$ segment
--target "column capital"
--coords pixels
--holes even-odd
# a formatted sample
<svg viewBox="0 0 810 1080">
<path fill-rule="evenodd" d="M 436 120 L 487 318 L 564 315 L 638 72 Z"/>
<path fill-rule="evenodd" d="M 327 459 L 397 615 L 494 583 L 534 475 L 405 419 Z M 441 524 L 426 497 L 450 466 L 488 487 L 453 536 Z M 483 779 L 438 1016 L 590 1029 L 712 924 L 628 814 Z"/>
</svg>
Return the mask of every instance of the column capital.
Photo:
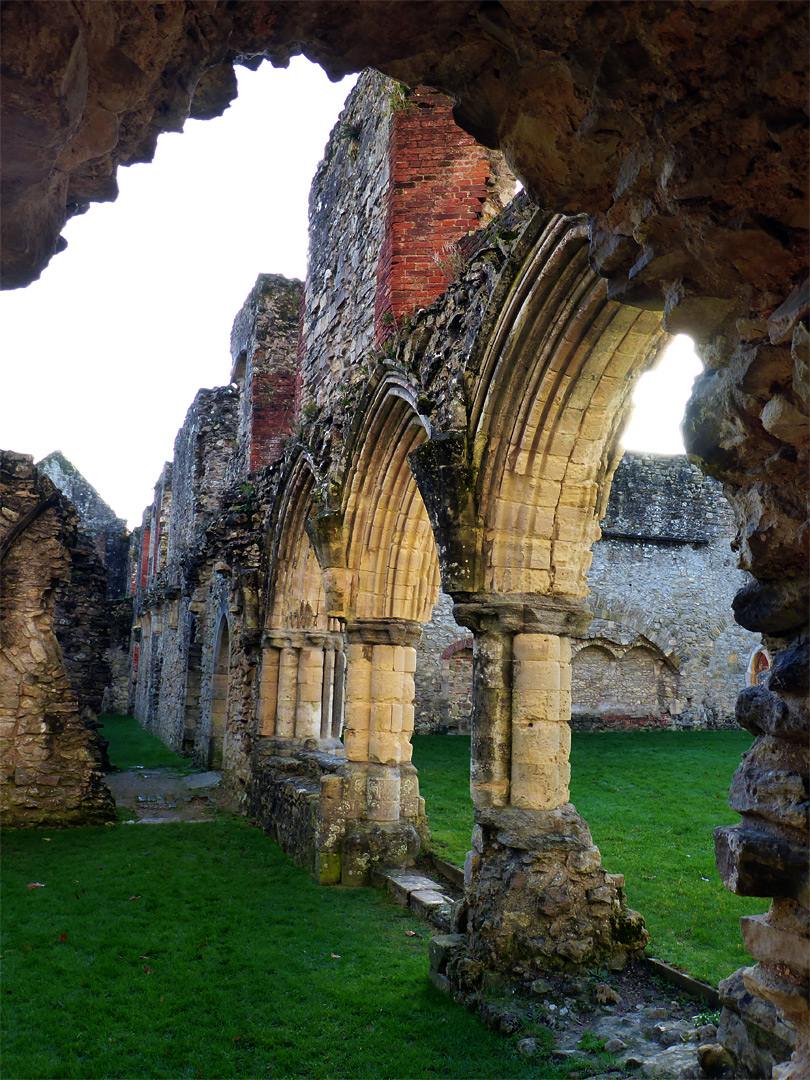
<svg viewBox="0 0 810 1080">
<path fill-rule="evenodd" d="M 592 618 L 592 614 L 582 599 L 541 594 L 510 594 L 481 593 L 467 595 L 454 604 L 453 614 L 457 622 L 478 634 L 487 633 L 507 634 L 526 633 L 541 633 L 577 637 L 584 634 Z"/>
<path fill-rule="evenodd" d="M 422 625 L 416 621 L 389 618 L 356 618 L 347 620 L 346 625 L 347 640 L 351 644 L 379 644 L 409 646 L 415 647 L 421 639 Z"/>
<path fill-rule="evenodd" d="M 262 647 L 289 648 L 322 647 L 333 640 L 334 636 L 331 632 L 313 630 L 287 629 L 268 629 L 262 634 Z"/>
</svg>

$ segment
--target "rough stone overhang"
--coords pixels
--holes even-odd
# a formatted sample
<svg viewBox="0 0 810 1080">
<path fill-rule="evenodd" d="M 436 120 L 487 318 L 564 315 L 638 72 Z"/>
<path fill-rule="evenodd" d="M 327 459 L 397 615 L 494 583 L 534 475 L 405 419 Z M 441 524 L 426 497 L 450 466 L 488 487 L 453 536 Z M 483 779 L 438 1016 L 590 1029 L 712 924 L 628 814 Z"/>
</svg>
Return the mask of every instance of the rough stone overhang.
<svg viewBox="0 0 810 1080">
<path fill-rule="evenodd" d="M 334 78 L 370 65 L 406 82 L 432 85 L 454 97 L 456 121 L 487 146 L 500 146 L 533 197 L 550 210 L 591 214 L 591 258 L 617 298 L 667 308 L 669 318 L 698 335 L 711 336 L 733 317 L 743 293 L 749 309 L 769 314 L 800 280 L 806 268 L 808 10 L 803 0 L 750 0 L 720 4 L 667 2 L 484 2 L 316 0 L 305 2 L 199 2 L 75 4 L 66 0 L 2 4 L 3 286 L 17 288 L 35 279 L 60 246 L 63 222 L 95 201 L 115 199 L 117 165 L 151 160 L 160 132 L 181 129 L 186 118 L 219 116 L 236 94 L 233 64 L 257 65 L 263 57 L 282 67 L 298 52 L 317 62 Z"/>
</svg>

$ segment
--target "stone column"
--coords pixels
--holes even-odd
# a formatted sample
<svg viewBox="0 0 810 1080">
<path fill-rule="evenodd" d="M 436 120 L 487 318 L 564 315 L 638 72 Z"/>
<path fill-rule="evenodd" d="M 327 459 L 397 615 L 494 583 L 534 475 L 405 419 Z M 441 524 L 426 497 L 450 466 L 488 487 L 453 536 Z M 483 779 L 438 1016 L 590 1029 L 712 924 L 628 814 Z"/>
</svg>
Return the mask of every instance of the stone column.
<svg viewBox="0 0 810 1080">
<path fill-rule="evenodd" d="M 512 743 L 511 766 L 511 805 L 523 809 L 554 810 L 568 803 L 570 774 L 571 647 L 569 638 L 549 634 L 521 633 L 513 637 Z"/>
<path fill-rule="evenodd" d="M 509 805 L 511 761 L 511 680 L 512 642 L 511 635 L 484 626 L 480 621 L 473 640 L 473 696 L 471 726 L 471 796 L 476 807 L 496 807 Z"/>
<path fill-rule="evenodd" d="M 319 739 L 321 734 L 321 723 L 324 657 L 323 642 L 313 644 L 311 638 L 308 643 L 302 645 L 298 651 L 298 663 L 295 720 L 295 737 L 302 740 Z"/>
<path fill-rule="evenodd" d="M 322 670 L 322 686 L 321 697 L 322 701 L 320 734 L 321 740 L 326 740 L 331 736 L 332 724 L 332 713 L 334 702 L 335 664 L 335 643 L 329 638 L 324 648 Z"/>
<path fill-rule="evenodd" d="M 334 749 L 335 739 L 323 733 L 324 724 L 330 723 L 333 688 L 325 683 L 326 655 L 334 656 L 334 634 L 296 630 L 278 630 L 265 633 L 262 667 L 262 683 L 260 703 L 259 732 L 262 737 L 276 739 L 276 752 L 284 754 L 301 748 Z"/>
<path fill-rule="evenodd" d="M 335 661 L 333 691 L 330 734 L 333 739 L 339 740 L 342 734 L 345 697 L 345 684 L 346 658 L 341 637 L 340 643 L 335 646 Z"/>
<path fill-rule="evenodd" d="M 536 595 L 466 597 L 453 609 L 457 621 L 474 631 L 474 654 L 471 785 L 475 809 L 474 845 L 465 863 L 465 913 L 461 912 L 459 928 L 467 931 L 467 963 L 459 980 L 469 990 L 488 968 L 512 973 L 516 967 L 559 968 L 604 965 L 619 967 L 643 950 L 647 937 L 640 915 L 627 909 L 621 875 L 606 874 L 587 825 L 569 801 L 571 635 L 582 634 L 591 616 L 580 602 Z"/>
<path fill-rule="evenodd" d="M 347 823 L 343 849 L 343 884 L 367 883 L 374 865 L 402 866 L 412 864 L 420 848 L 419 830 L 425 830 L 424 803 L 419 797 L 415 769 L 410 765 L 414 710 L 413 705 L 416 644 L 421 634 L 421 625 L 402 620 L 353 619 L 347 623 L 345 745 L 347 763 L 343 772 Z"/>
<path fill-rule="evenodd" d="M 278 692 L 276 712 L 276 729 L 275 734 L 280 738 L 293 738 L 295 731 L 295 721 L 297 697 L 298 657 L 298 649 L 286 642 L 280 649 L 278 672 Z"/>
<path fill-rule="evenodd" d="M 276 733 L 276 724 L 278 693 L 279 669 L 280 649 L 271 646 L 264 648 L 262 658 L 259 722 L 259 736 L 264 737 L 273 737 Z"/>
</svg>

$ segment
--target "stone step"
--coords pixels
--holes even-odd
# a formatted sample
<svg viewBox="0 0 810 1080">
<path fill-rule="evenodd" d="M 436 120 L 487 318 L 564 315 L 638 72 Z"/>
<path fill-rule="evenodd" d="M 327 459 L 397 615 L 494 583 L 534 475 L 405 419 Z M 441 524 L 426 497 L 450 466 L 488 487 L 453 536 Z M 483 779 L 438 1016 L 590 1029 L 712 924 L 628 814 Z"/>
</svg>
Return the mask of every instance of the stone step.
<svg viewBox="0 0 810 1080">
<path fill-rule="evenodd" d="M 446 931 L 450 929 L 454 899 L 446 893 L 438 882 L 417 871 L 397 869 L 386 870 L 382 869 L 373 874 L 373 883 L 386 889 L 397 904 L 410 909 L 417 916 L 427 921 L 439 930 Z"/>
</svg>

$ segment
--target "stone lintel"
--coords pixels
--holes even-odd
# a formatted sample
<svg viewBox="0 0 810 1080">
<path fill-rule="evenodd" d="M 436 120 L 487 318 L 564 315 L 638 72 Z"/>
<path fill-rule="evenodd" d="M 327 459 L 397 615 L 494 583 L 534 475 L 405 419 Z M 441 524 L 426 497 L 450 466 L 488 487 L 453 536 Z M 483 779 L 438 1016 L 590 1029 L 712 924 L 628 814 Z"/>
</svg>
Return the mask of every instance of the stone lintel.
<svg viewBox="0 0 810 1080">
<path fill-rule="evenodd" d="M 572 637 L 583 636 L 593 616 L 582 599 L 539 594 L 456 594 L 453 614 L 457 622 L 477 633 L 515 634 L 520 633 L 541 633 Z"/>
<path fill-rule="evenodd" d="M 810 906 L 810 887 L 808 883 L 808 848 L 769 832 L 740 825 L 714 829 L 716 861 L 718 871 L 725 886 L 733 893 L 744 896 L 785 896 L 795 898 L 806 906 Z"/>
<path fill-rule="evenodd" d="M 511 807 L 498 808 L 492 807 L 477 807 L 473 813 L 476 824 L 495 833 L 497 841 L 502 845 L 529 851 L 538 851 L 568 846 L 576 850 L 583 850 L 594 846 L 588 824 L 578 813 L 572 803 L 568 803 L 554 810 L 528 810 Z"/>
<path fill-rule="evenodd" d="M 422 627 L 420 623 L 408 620 L 388 618 L 377 619 L 372 618 L 347 619 L 346 628 L 347 641 L 351 644 L 383 644 L 415 647 L 421 639 Z"/>
</svg>

